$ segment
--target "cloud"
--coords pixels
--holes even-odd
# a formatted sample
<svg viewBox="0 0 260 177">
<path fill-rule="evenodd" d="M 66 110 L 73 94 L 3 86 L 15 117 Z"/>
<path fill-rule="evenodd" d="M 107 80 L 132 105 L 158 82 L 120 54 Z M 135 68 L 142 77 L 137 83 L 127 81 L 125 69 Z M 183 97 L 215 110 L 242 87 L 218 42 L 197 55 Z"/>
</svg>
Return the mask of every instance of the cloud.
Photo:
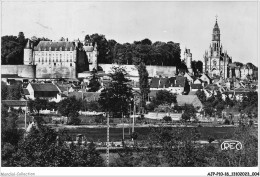
<svg viewBox="0 0 260 177">
<path fill-rule="evenodd" d="M 167 30 L 163 30 L 164 33 L 167 33 Z"/>
<path fill-rule="evenodd" d="M 38 22 L 34 22 L 37 24 L 42 27 L 46 29 L 48 29 L 52 30 L 52 28 L 44 25 Z"/>
</svg>

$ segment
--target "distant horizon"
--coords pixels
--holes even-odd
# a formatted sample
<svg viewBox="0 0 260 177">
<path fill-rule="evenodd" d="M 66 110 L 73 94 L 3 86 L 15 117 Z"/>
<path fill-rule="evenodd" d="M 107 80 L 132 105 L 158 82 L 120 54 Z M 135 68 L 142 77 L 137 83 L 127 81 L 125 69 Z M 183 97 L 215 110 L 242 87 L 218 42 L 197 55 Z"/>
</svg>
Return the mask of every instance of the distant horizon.
<svg viewBox="0 0 260 177">
<path fill-rule="evenodd" d="M 167 2 L 137 2 L 132 2 L 2 2 L 2 13 L 1 36 L 10 35 L 17 36 L 20 31 L 24 33 L 25 37 L 30 39 L 34 36 L 39 38 L 44 37 L 57 42 L 61 37 L 68 38 L 70 42 L 76 39 L 84 40 L 85 35 L 97 33 L 105 36 L 107 40 L 113 39 L 119 43 L 131 43 L 142 40 L 146 38 L 150 39 L 153 43 L 157 41 L 167 42 L 172 41 L 176 43 L 180 43 L 181 50 L 181 59 L 183 59 L 183 52 L 184 48 L 190 49 L 194 60 L 203 62 L 203 55 L 211 43 L 212 31 L 217 17 L 221 35 L 221 42 L 223 46 L 223 51 L 227 51 L 228 55 L 232 57 L 232 62 L 240 62 L 244 64 L 250 62 L 258 67 L 258 58 L 257 54 L 258 46 L 257 40 L 258 34 L 257 25 L 257 2 L 181 2 L 177 1 Z"/>
</svg>

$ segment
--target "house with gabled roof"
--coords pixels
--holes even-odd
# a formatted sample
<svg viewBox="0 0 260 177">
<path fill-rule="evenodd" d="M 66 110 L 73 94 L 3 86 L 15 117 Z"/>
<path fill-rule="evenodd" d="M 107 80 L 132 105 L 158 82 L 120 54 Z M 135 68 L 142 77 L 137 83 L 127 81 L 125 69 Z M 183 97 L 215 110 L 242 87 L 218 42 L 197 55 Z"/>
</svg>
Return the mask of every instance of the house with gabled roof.
<svg viewBox="0 0 260 177">
<path fill-rule="evenodd" d="M 45 84 L 37 83 L 29 83 L 26 89 L 27 89 L 30 94 L 29 98 L 31 99 L 35 99 L 37 97 L 44 99 L 53 100 L 51 99 L 57 98 L 57 94 L 61 93 L 60 92 L 56 85 L 55 85 L 51 83 L 43 83 Z"/>
<path fill-rule="evenodd" d="M 194 80 L 187 72 L 186 74 L 185 72 L 184 77 L 186 77 L 189 83 L 190 84 L 194 82 Z"/>
<path fill-rule="evenodd" d="M 188 94 L 189 90 L 190 90 L 188 82 L 186 77 L 178 76 L 177 77 L 163 78 L 155 78 L 157 77 L 151 78 L 150 86 L 150 90 L 167 90 L 175 94 Z"/>
<path fill-rule="evenodd" d="M 206 74 L 203 73 L 200 77 L 199 80 L 200 78 L 203 82 L 204 80 L 205 85 L 210 84 L 212 83 L 212 79 Z"/>
<path fill-rule="evenodd" d="M 182 106 L 184 106 L 186 104 L 190 104 L 194 106 L 194 108 L 196 108 L 199 113 L 202 110 L 203 106 L 203 105 L 199 99 L 198 99 L 197 95 L 177 95 L 176 97 L 177 101 L 177 105 Z"/>
</svg>

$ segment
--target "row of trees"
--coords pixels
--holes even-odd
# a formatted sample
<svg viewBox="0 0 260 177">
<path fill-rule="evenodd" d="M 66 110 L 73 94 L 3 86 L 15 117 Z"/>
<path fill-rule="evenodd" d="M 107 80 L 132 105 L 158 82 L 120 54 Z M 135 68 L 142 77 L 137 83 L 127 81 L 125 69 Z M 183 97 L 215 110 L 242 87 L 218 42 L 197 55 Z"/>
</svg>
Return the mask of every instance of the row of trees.
<svg viewBox="0 0 260 177">
<path fill-rule="evenodd" d="M 85 43 L 92 43 L 93 46 L 97 42 L 99 52 L 98 59 L 98 63 L 105 63 L 112 64 L 110 63 L 128 64 L 132 64 L 139 65 L 142 61 L 147 65 L 175 66 L 179 66 L 181 64 L 180 55 L 180 48 L 179 43 L 175 43 L 171 41 L 166 43 L 159 41 L 152 43 L 152 41 L 146 38 L 140 41 L 134 41 L 132 44 L 128 43 L 121 44 L 112 39 L 108 41 L 104 35 L 95 33 L 95 34 L 85 36 Z M 2 52 L 1 57 L 1 64 L 23 64 L 23 50 L 26 44 L 27 40 L 25 37 L 23 32 L 20 32 L 17 37 L 15 36 L 2 36 L 1 48 Z M 45 38 L 38 38 L 34 35 L 31 39 L 35 47 L 40 41 L 48 41 L 51 39 Z M 64 40 L 63 38 L 60 40 Z"/>
<path fill-rule="evenodd" d="M 126 64 L 130 64 L 139 65 L 142 61 L 147 65 L 175 66 L 181 64 L 180 55 L 180 47 L 178 43 L 170 42 L 172 41 L 166 43 L 158 41 L 154 43 L 150 40 L 146 38 L 140 41 L 135 41 L 132 43 L 127 43 L 121 44 L 112 39 L 108 41 L 104 35 L 95 33 L 91 35 L 86 35 L 85 38 L 86 43 L 91 43 L 93 44 L 97 43 L 99 52 L 98 59 L 98 63 L 111 63 Z"/>
<path fill-rule="evenodd" d="M 239 141 L 243 144 L 243 149 L 239 151 L 221 151 L 219 147 L 223 140 L 219 140 L 217 145 L 211 144 L 212 138 L 209 139 L 210 144 L 201 146 L 198 142 L 201 138 L 200 132 L 195 128 L 190 129 L 163 127 L 151 128 L 150 134 L 146 135 L 145 141 L 138 141 L 133 148 L 124 147 L 124 151 L 118 151 L 119 156 L 109 166 L 128 167 L 163 167 L 167 166 L 192 167 L 250 167 L 257 166 L 258 162 L 257 156 L 258 152 L 258 141 L 256 129 L 248 127 L 237 127 L 233 133 L 232 138 Z M 39 126 L 33 127 L 26 137 L 23 136 L 23 132 L 17 128 L 17 115 L 13 112 L 8 113 L 6 108 L 2 106 L 1 123 L 1 162 L 3 167 L 87 167 L 104 166 L 104 160 L 96 150 L 93 143 L 83 146 L 79 146 L 76 144 L 68 145 L 60 138 L 62 134 L 43 125 Z M 148 148 L 144 151 L 139 147 L 144 146 Z"/>
<path fill-rule="evenodd" d="M 33 127 L 29 133 L 25 137 L 24 130 L 18 129 L 17 122 L 18 116 L 15 111 L 8 112 L 6 107 L 2 104 L 1 121 L 1 162 L 2 166 L 7 167 L 87 167 L 104 166 L 104 162 L 102 158 L 99 153 L 95 149 L 95 145 L 92 143 L 83 147 L 73 144 L 70 146 L 64 141 L 60 138 L 62 134 L 46 126 L 41 125 L 37 121 L 37 126 Z"/>
<path fill-rule="evenodd" d="M 241 112 L 241 113 L 245 113 L 249 115 L 253 114 L 257 115 L 258 107 L 258 93 L 254 91 L 255 92 L 249 91 L 251 92 L 244 93 L 241 101 L 236 99 L 236 97 L 232 98 L 230 98 L 228 94 L 225 94 L 225 100 L 224 100 L 221 92 L 216 90 L 216 94 L 213 93 L 211 97 L 207 98 L 204 91 L 199 89 L 196 93 L 196 94 L 204 106 L 205 114 L 211 116 L 212 116 L 216 113 L 219 116 L 221 116 L 222 112 L 225 108 L 234 108 Z"/>
<path fill-rule="evenodd" d="M 257 144 L 258 140 L 256 130 L 248 127 L 238 127 L 232 134 L 232 138 L 239 141 L 243 144 L 243 149 L 239 151 L 232 151 L 228 150 L 222 151 L 219 147 L 223 140 L 218 140 L 218 144 L 211 144 L 212 138 L 208 139 L 210 143 L 202 146 L 198 142 L 201 138 L 200 132 L 195 128 L 190 128 L 189 130 L 180 128 L 161 127 L 159 128 L 153 128 L 150 134 L 146 137 L 146 141 L 140 143 L 140 145 L 145 145 L 149 148 L 144 151 L 135 146 L 134 150 L 126 148 L 124 152 L 119 153 L 119 158 L 116 159 L 112 166 L 129 167 L 250 167 L 257 166 L 258 162 L 257 156 L 258 152 Z"/>
</svg>

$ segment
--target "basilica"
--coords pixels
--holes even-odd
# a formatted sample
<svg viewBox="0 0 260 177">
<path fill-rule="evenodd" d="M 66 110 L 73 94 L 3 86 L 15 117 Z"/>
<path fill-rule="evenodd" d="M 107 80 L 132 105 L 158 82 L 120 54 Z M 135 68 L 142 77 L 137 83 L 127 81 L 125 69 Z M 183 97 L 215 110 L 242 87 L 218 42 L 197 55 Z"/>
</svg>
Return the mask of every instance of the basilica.
<svg viewBox="0 0 260 177">
<path fill-rule="evenodd" d="M 217 18 L 213 30 L 212 37 L 212 41 L 209 47 L 209 51 L 205 51 L 204 57 L 203 55 L 204 60 L 203 65 L 203 72 L 207 74 L 211 77 L 219 76 L 225 79 L 230 77 L 229 64 L 233 63 L 232 62 L 232 58 L 227 54 L 227 51 L 223 51 L 223 49 L 222 45 L 220 41 L 220 29 L 218 25 Z"/>
</svg>

